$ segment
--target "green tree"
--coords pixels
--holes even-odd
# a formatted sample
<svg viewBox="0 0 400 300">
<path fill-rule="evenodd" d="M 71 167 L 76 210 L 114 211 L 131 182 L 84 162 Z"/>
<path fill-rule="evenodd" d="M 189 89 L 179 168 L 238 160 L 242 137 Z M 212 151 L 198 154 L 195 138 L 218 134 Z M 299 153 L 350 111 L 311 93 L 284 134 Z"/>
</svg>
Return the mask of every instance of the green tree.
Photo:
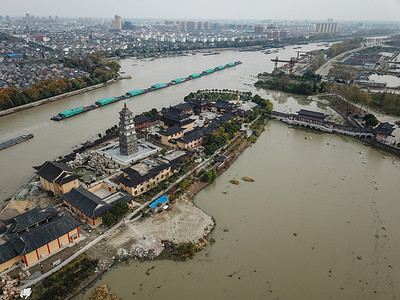
<svg viewBox="0 0 400 300">
<path fill-rule="evenodd" d="M 118 219 L 116 216 L 109 211 L 109 212 L 104 213 L 102 217 L 102 221 L 105 226 L 109 227 L 116 223 Z"/>
<path fill-rule="evenodd" d="M 376 117 L 372 114 L 368 114 L 364 116 L 363 120 L 364 120 L 367 127 L 374 127 L 379 124 L 379 122 Z"/>
<path fill-rule="evenodd" d="M 121 217 L 126 214 L 129 210 L 129 206 L 128 204 L 124 202 L 121 202 L 116 204 L 111 208 L 110 213 L 114 215 L 117 219 Z"/>
</svg>

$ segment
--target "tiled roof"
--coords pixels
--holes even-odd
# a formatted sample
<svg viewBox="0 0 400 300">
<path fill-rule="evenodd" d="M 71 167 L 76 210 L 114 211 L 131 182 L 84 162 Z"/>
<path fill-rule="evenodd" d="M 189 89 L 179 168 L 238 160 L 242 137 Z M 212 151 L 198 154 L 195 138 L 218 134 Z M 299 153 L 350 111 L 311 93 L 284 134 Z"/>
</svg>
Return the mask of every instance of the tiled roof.
<svg viewBox="0 0 400 300">
<path fill-rule="evenodd" d="M 146 181 L 151 178 L 155 177 L 156 176 L 162 171 L 170 167 L 172 165 L 165 163 L 160 165 L 149 170 L 147 173 L 142 176 L 139 172 L 131 168 L 128 168 L 121 170 L 128 175 L 127 177 L 123 177 L 119 182 L 128 187 L 133 187 Z"/>
<path fill-rule="evenodd" d="M 149 121 L 150 121 L 150 117 L 149 119 L 148 117 L 144 115 L 140 115 L 135 117 L 134 118 L 134 123 L 137 124 L 143 123 Z"/>
<path fill-rule="evenodd" d="M 76 174 L 75 170 L 69 168 L 66 164 L 62 163 L 47 161 L 42 165 L 34 168 L 39 171 L 36 172 L 39 176 L 43 178 L 49 182 L 52 182 L 58 178 L 63 172 L 72 174 Z M 66 174 L 63 178 L 59 179 L 59 182 L 63 182 L 63 184 L 73 180 L 77 178 L 76 177 L 66 176 L 69 174 Z"/>
<path fill-rule="evenodd" d="M 107 203 L 103 201 L 104 200 L 91 192 L 82 187 L 74 188 L 69 192 L 60 196 L 65 201 L 84 214 L 88 217 L 93 219 L 98 217 L 102 215 L 111 209 L 116 203 L 121 202 L 129 202 L 135 198 L 130 195 L 124 195 L 120 197 L 115 201 L 111 203 Z"/>
<path fill-rule="evenodd" d="M 5 233 L 3 237 L 6 242 L 0 245 L 0 264 L 5 262 L 19 255 L 24 255 L 36 250 L 37 249 L 77 228 L 81 224 L 64 214 L 65 215 L 55 217 L 47 222 L 42 224 L 37 227 L 34 227 L 27 231 L 19 235 L 11 233 Z"/>
<path fill-rule="evenodd" d="M 50 205 L 43 209 L 39 206 L 35 207 L 35 208 L 8 220 L 4 221 L 8 228 L 7 233 L 15 233 L 20 231 L 26 228 L 41 222 L 42 221 L 56 216 L 58 212 Z"/>
<path fill-rule="evenodd" d="M 178 125 L 173 125 L 175 126 L 170 127 L 163 131 L 159 131 L 160 135 L 169 136 L 173 135 L 179 132 L 184 131 L 184 128 L 182 128 Z"/>
</svg>

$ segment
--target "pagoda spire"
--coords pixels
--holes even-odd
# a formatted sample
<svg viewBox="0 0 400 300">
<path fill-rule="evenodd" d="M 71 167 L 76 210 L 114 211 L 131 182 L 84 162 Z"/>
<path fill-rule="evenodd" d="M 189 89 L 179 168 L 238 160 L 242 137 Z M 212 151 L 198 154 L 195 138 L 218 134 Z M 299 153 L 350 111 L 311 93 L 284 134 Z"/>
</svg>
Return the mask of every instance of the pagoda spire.
<svg viewBox="0 0 400 300">
<path fill-rule="evenodd" d="M 138 152 L 138 145 L 136 133 L 133 118 L 133 112 L 128 109 L 125 102 L 124 107 L 120 112 L 119 133 L 119 142 L 120 154 L 128 156 Z"/>
</svg>

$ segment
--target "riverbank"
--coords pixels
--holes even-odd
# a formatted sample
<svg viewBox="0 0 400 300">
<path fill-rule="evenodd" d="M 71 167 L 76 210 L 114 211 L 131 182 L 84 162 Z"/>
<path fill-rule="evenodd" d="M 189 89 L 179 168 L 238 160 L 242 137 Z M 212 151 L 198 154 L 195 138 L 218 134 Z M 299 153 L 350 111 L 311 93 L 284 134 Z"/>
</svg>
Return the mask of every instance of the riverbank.
<svg viewBox="0 0 400 300">
<path fill-rule="evenodd" d="M 182 196 L 174 200 L 168 210 L 159 213 L 146 218 L 138 222 L 127 221 L 124 225 L 120 227 L 119 232 L 105 241 L 101 241 L 96 247 L 96 249 L 92 248 L 86 252 L 89 258 L 99 260 L 100 269 L 102 270 L 98 277 L 111 268 L 118 262 L 129 258 L 140 259 L 153 259 L 160 256 L 165 250 L 166 240 L 168 245 L 180 245 L 192 243 L 197 252 L 201 250 L 207 245 L 207 240 L 214 242 L 210 237 L 216 225 L 216 220 L 205 212 L 195 204 L 193 200 L 196 195 L 207 186 L 214 183 L 210 182 L 194 181 L 185 191 Z M 225 149 L 224 155 L 229 155 L 222 166 L 216 168 L 218 177 L 229 168 L 244 151 L 245 149 L 253 144 L 264 129 L 269 119 L 262 117 L 254 122 L 252 126 L 254 134 L 248 138 L 243 135 L 239 137 L 235 142 Z M 179 256 L 173 255 L 167 255 L 163 258 L 170 259 L 175 259 Z M 97 279 L 92 279 L 83 289 L 95 283 Z M 229 227 L 223 229 L 229 232 Z"/>
<path fill-rule="evenodd" d="M 110 80 L 105 83 L 103 83 L 87 87 L 77 90 L 52 97 L 44 99 L 34 102 L 26 104 L 12 108 L 0 111 L 0 117 L 18 112 L 45 104 L 68 98 L 77 95 L 85 93 L 89 91 L 90 91 L 101 88 L 117 82 L 120 80 L 125 79 L 125 77 L 118 77 L 120 78 L 112 79 Z"/>
</svg>

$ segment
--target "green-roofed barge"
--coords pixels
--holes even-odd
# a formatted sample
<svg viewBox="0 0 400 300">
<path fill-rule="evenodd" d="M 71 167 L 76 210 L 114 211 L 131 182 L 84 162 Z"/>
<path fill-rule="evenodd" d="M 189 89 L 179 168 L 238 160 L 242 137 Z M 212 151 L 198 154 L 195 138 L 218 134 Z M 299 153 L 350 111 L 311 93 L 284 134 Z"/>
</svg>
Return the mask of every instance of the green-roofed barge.
<svg viewBox="0 0 400 300">
<path fill-rule="evenodd" d="M 72 109 L 68 109 L 61 112 L 56 116 L 52 117 L 51 120 L 60 121 L 83 113 L 89 111 L 117 102 L 121 100 L 129 98 L 138 96 L 146 93 L 151 92 L 178 84 L 195 79 L 229 68 L 242 64 L 241 60 L 233 63 L 229 63 L 223 66 L 218 66 L 212 69 L 208 69 L 199 73 L 195 73 L 191 74 L 187 77 L 180 78 L 174 79 L 167 83 L 160 83 L 152 85 L 150 88 L 145 89 L 141 89 L 129 91 L 125 94 L 117 97 L 111 97 L 98 100 L 93 104 L 85 107 L 77 107 Z"/>
</svg>

